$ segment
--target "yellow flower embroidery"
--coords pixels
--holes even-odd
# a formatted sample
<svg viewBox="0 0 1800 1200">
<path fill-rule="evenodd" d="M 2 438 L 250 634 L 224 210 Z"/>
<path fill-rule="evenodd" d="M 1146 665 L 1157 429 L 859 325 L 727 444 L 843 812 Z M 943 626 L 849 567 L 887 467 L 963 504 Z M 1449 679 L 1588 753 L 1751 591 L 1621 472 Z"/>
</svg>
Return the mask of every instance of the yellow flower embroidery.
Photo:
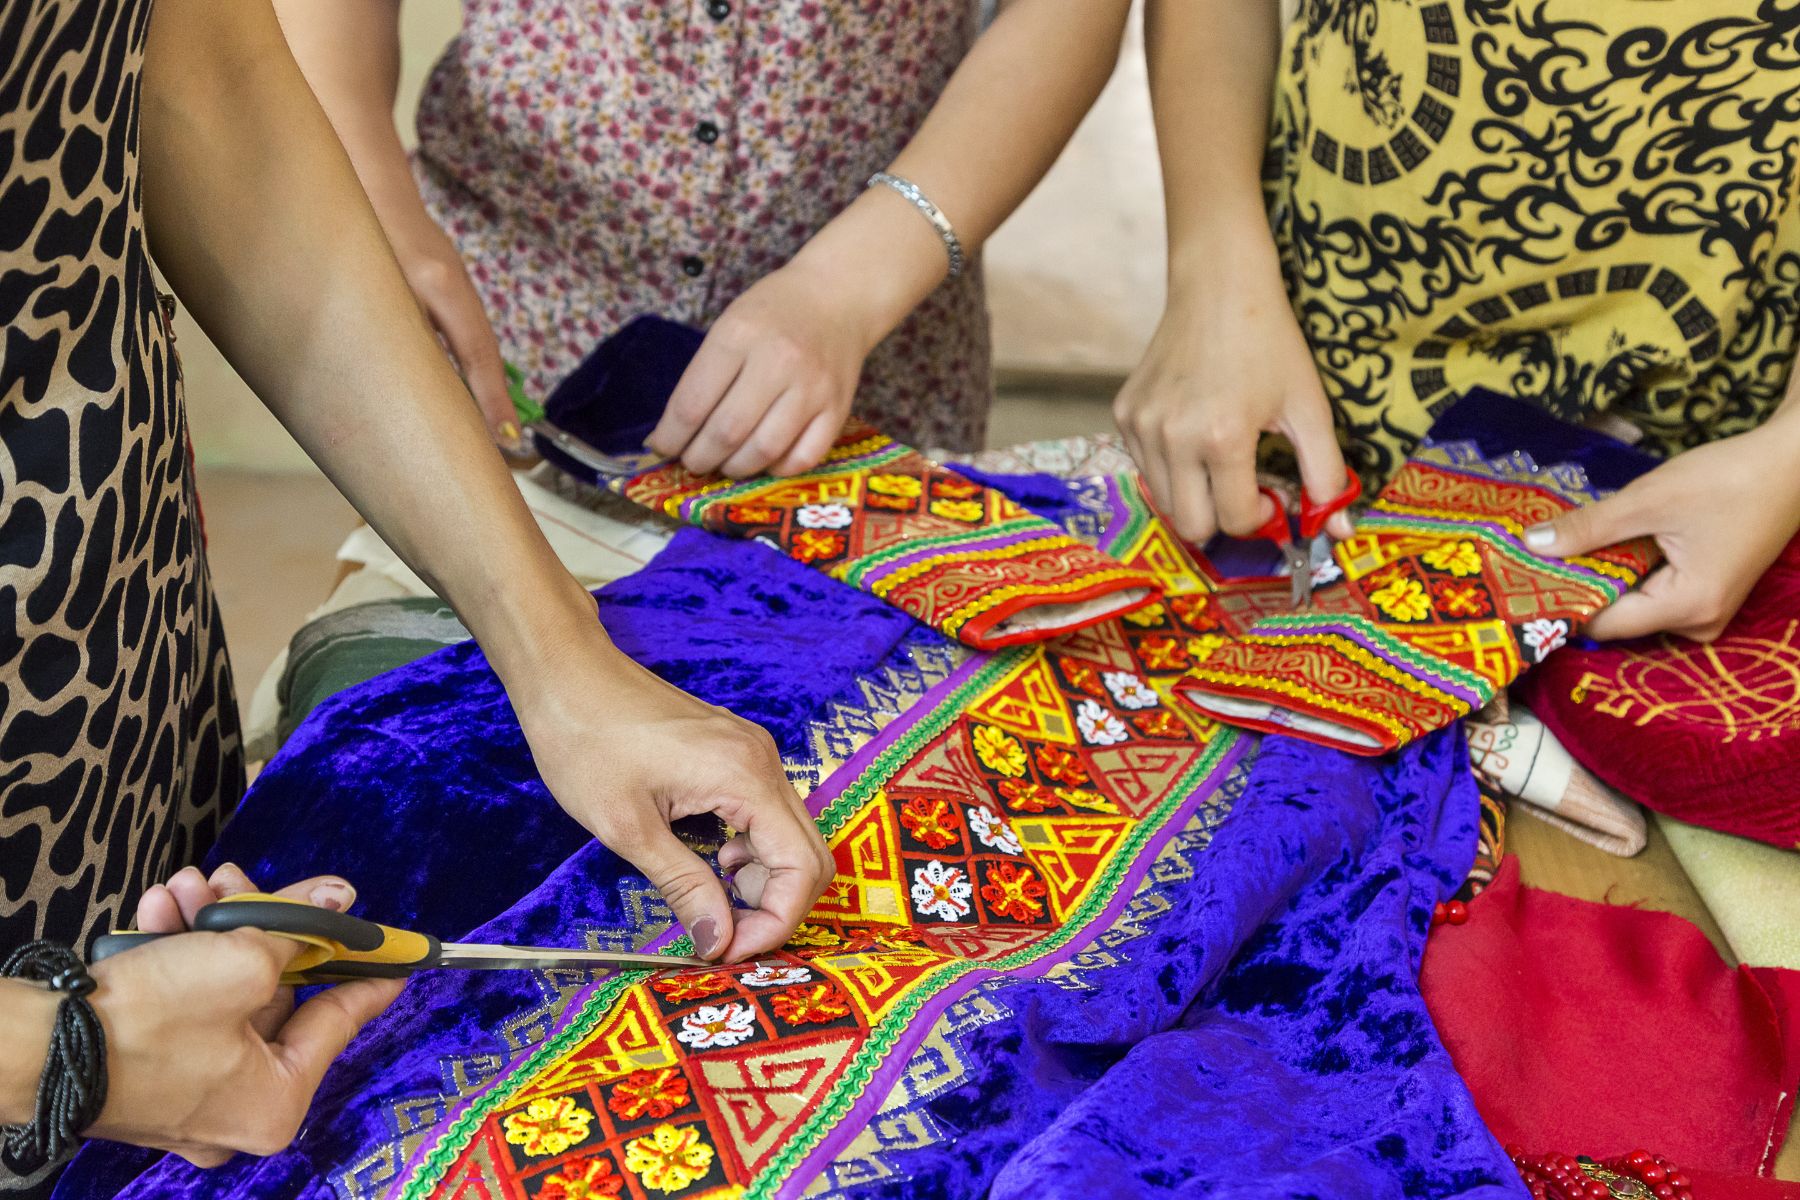
<svg viewBox="0 0 1800 1200">
<path fill-rule="evenodd" d="M 973 739 L 976 754 L 982 764 L 1000 774 L 1016 778 L 1024 775 L 1027 761 L 1024 749 L 1016 739 L 996 728 L 978 725 L 974 728 Z"/>
<path fill-rule="evenodd" d="M 1464 577 L 1479 573 L 1481 568 L 1481 560 L 1474 544 L 1466 539 L 1453 542 L 1445 542 L 1421 555 L 1423 561 L 1432 568 L 1445 571 L 1457 577 Z"/>
<path fill-rule="evenodd" d="M 929 510 L 936 515 L 968 523 L 974 523 L 981 520 L 983 513 L 982 505 L 977 500 L 947 500 L 941 499 L 932 501 L 929 506 Z"/>
<path fill-rule="evenodd" d="M 1185 644 L 1186 652 L 1193 663 L 1201 663 L 1209 659 L 1212 653 L 1225 644 L 1227 639 L 1221 634 L 1210 633 L 1188 638 Z"/>
<path fill-rule="evenodd" d="M 1431 611 L 1430 601 L 1419 581 L 1397 575 L 1385 585 L 1370 595 L 1371 603 L 1396 621 L 1417 621 L 1425 618 Z"/>
<path fill-rule="evenodd" d="M 1166 606 L 1159 601 L 1124 614 L 1123 619 L 1136 625 L 1147 628 L 1155 625 L 1162 621 L 1166 613 Z"/>
<path fill-rule="evenodd" d="M 910 498 L 919 496 L 923 490 L 921 480 L 911 476 L 895 474 L 882 474 L 869 477 L 867 484 L 870 491 L 887 495 Z"/>
<path fill-rule="evenodd" d="M 560 1154 L 587 1137 L 593 1114 L 580 1106 L 569 1096 L 533 1099 L 522 1112 L 508 1114 L 503 1122 L 506 1142 L 520 1146 L 528 1157 L 546 1157 Z"/>
<path fill-rule="evenodd" d="M 678 1191 L 707 1174 L 714 1157 L 714 1150 L 700 1141 L 698 1131 L 694 1126 L 679 1127 L 664 1123 L 656 1126 L 646 1135 L 629 1142 L 625 1149 L 625 1163 L 628 1169 L 638 1174 L 646 1188 L 664 1192 Z"/>
<path fill-rule="evenodd" d="M 839 945 L 842 940 L 838 935 L 817 925 L 802 922 L 790 937 L 788 944 L 807 947 L 822 947 Z"/>
</svg>

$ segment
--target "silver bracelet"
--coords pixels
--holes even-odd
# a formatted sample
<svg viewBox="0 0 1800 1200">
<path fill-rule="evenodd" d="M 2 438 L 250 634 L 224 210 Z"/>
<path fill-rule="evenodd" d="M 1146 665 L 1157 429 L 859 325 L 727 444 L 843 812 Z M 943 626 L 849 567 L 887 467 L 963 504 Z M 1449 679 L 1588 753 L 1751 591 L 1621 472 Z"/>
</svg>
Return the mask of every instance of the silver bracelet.
<svg viewBox="0 0 1800 1200">
<path fill-rule="evenodd" d="M 908 180 L 886 172 L 877 172 L 867 182 L 867 187 L 885 186 L 893 190 L 913 204 L 928 220 L 944 242 L 949 262 L 948 277 L 954 279 L 962 273 L 965 262 L 964 251 L 952 224 L 935 203 L 930 200 L 917 185 Z"/>
</svg>

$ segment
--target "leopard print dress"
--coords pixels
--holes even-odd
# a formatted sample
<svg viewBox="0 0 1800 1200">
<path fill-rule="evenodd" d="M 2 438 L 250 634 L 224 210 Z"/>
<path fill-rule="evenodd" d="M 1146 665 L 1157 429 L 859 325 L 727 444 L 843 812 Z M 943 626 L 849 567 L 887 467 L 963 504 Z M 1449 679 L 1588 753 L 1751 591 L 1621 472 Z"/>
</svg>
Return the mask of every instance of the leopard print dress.
<svg viewBox="0 0 1800 1200">
<path fill-rule="evenodd" d="M 146 248 L 139 167 L 140 72 L 151 0 L 0 0 L 0 492 L 0 952 L 36 936 L 80 944 L 124 913 L 148 884 L 204 854 L 244 784 L 234 691 L 202 547 L 177 361 Z"/>
</svg>

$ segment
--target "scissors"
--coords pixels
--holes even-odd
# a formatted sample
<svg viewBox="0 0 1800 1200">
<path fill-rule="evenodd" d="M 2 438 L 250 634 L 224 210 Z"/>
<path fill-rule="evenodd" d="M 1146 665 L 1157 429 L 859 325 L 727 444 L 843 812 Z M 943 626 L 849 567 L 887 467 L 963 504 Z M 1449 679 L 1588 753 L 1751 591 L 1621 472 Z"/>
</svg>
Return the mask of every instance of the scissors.
<svg viewBox="0 0 1800 1200">
<path fill-rule="evenodd" d="M 192 924 L 195 930 L 217 933 L 250 927 L 303 945 L 301 953 L 290 963 L 280 982 L 293 986 L 370 978 L 401 978 L 433 968 L 485 970 L 571 968 L 666 968 L 716 965 L 698 957 L 542 947 L 443 943 L 431 935 L 397 929 L 288 898 L 248 892 L 223 898 L 201 909 Z M 92 957 L 95 962 L 168 935 L 135 931 L 115 931 L 97 938 Z"/>
<path fill-rule="evenodd" d="M 1313 588 L 1313 564 L 1329 552 L 1329 537 L 1323 533 L 1330 516 L 1346 509 L 1361 497 L 1362 487 L 1359 476 L 1349 471 L 1346 485 L 1336 496 L 1322 504 L 1315 505 L 1302 489 L 1301 508 L 1297 521 L 1299 539 L 1305 546 L 1297 545 L 1284 499 L 1274 489 L 1263 487 L 1257 490 L 1273 504 L 1273 515 L 1249 536 L 1254 539 L 1271 541 L 1278 547 L 1287 563 L 1290 579 L 1290 604 L 1294 609 L 1310 607 Z"/>
<path fill-rule="evenodd" d="M 593 472 L 602 479 L 630 478 L 668 461 L 648 449 L 621 455 L 608 454 L 543 418 L 525 422 L 524 430 Z"/>
</svg>

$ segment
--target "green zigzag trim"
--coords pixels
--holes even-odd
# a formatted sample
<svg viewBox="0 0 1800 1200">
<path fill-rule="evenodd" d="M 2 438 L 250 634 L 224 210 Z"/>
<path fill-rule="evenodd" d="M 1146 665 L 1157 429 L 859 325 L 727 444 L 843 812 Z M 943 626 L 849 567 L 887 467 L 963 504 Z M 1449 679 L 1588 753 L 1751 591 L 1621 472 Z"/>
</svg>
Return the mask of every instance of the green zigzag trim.
<svg viewBox="0 0 1800 1200">
<path fill-rule="evenodd" d="M 1486 678 L 1447 661 L 1427 656 L 1365 618 L 1339 614 L 1293 613 L 1266 616 L 1258 624 L 1259 629 L 1275 629 L 1294 632 L 1317 633 L 1322 629 L 1320 636 L 1343 637 L 1329 626 L 1352 625 L 1377 644 L 1381 655 L 1397 659 L 1424 674 L 1464 686 L 1480 694 L 1491 693 L 1493 683 Z"/>
<path fill-rule="evenodd" d="M 823 464 L 806 473 L 806 478 L 830 478 L 872 470 L 911 452 L 910 448 L 895 444 L 885 449 L 849 459 Z M 774 483 L 791 481 L 783 480 L 773 481 L 765 477 L 758 477 L 710 493 L 696 502 L 692 519 L 696 521 L 715 504 L 741 501 L 745 497 L 770 487 Z"/>
<path fill-rule="evenodd" d="M 856 560 L 845 573 L 843 582 L 858 586 L 869 572 L 897 558 L 932 550 L 941 556 L 969 543 L 1033 531 L 1041 531 L 1041 537 L 1034 540 L 1044 542 L 1069 540 L 1068 535 L 1055 525 L 1032 513 L 1023 517 L 989 526 L 972 527 L 934 536 L 909 540 L 889 547 L 870 556 Z M 1016 544 L 1015 548 L 1031 545 L 1033 540 L 1028 538 Z"/>
<path fill-rule="evenodd" d="M 1524 566 L 1582 585 L 1601 588 L 1617 595 L 1624 589 L 1620 581 L 1556 560 L 1541 558 L 1524 550 L 1505 539 L 1476 535 L 1487 545 Z M 1375 510 L 1364 515 L 1358 522 L 1358 532 L 1381 532 L 1388 528 L 1435 533 L 1453 533 L 1460 538 L 1469 539 L 1472 525 L 1469 521 L 1396 514 Z"/>
</svg>

